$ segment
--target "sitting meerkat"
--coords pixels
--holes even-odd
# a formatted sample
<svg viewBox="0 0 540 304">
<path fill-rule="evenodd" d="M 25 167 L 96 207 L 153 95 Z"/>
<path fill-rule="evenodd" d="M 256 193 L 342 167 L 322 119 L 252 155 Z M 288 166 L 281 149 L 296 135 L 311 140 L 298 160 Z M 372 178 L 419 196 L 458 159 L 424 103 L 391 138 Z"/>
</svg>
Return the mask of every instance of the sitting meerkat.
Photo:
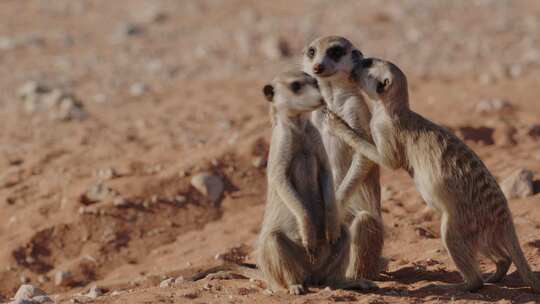
<svg viewBox="0 0 540 304">
<path fill-rule="evenodd" d="M 345 271 L 348 261 L 350 237 L 345 227 L 340 224 L 334 198 L 334 189 L 331 168 L 319 132 L 310 121 L 310 113 L 324 104 L 315 79 L 304 73 L 295 71 L 281 73 L 269 84 L 264 87 L 263 91 L 266 98 L 271 104 L 271 112 L 273 124 L 267 171 L 267 202 L 257 246 L 257 263 L 271 289 L 286 288 L 292 294 L 304 294 L 306 284 L 326 285 L 338 288 L 351 288 L 365 290 L 376 289 L 376 285 L 370 281 L 360 279 L 356 280 L 345 280 Z"/>
<path fill-rule="evenodd" d="M 330 133 L 324 121 L 322 113 L 319 109 L 312 114 L 312 119 L 322 135 L 323 140 L 333 171 L 337 203 L 340 208 L 343 220 L 349 227 L 352 245 L 347 273 L 348 278 L 376 278 L 386 262 L 381 256 L 384 242 L 384 233 L 381 212 L 381 201 L 379 175 L 379 167 L 361 154 L 356 152 L 342 140 Z M 350 79 L 350 74 L 357 62 L 363 58 L 363 54 L 347 39 L 337 36 L 329 36 L 316 39 L 307 46 L 304 51 L 302 67 L 304 71 L 317 79 L 321 92 L 329 109 L 338 113 L 355 131 L 366 139 L 372 141 L 369 127 L 370 113 L 368 107 L 356 83 Z"/>
<path fill-rule="evenodd" d="M 464 291 L 475 291 L 482 287 L 484 282 L 475 259 L 478 250 L 496 264 L 496 270 L 485 282 L 499 282 L 505 275 L 513 261 L 521 277 L 536 292 L 540 292 L 540 283 L 531 270 L 520 247 L 507 201 L 496 180 L 476 154 L 452 133 L 410 110 L 409 106 L 407 80 L 403 72 L 392 63 L 378 59 L 363 59 L 351 76 L 370 98 L 372 117 L 370 124 L 375 146 L 361 137 L 334 113 L 328 111 L 326 117 L 332 131 L 356 150 L 378 164 L 394 169 L 404 168 L 414 180 L 416 187 L 428 205 L 442 214 L 441 233 L 443 243 L 464 279 L 464 283 L 440 286 L 444 288 L 457 288 Z"/>
</svg>

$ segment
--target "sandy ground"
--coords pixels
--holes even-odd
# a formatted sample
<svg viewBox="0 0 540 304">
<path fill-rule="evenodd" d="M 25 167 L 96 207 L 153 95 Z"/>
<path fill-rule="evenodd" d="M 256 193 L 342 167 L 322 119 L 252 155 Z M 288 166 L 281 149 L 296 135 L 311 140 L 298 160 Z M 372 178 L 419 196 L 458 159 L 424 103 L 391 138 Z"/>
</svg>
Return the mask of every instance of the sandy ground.
<svg viewBox="0 0 540 304">
<path fill-rule="evenodd" d="M 265 168 L 255 163 L 266 154 L 270 131 L 268 108 L 259 90 L 281 69 L 299 62 L 297 57 L 306 43 L 319 35 L 338 34 L 350 38 L 365 54 L 391 59 L 409 75 L 412 108 L 459 133 L 501 181 L 520 167 L 540 174 L 540 132 L 533 127 L 540 122 L 540 86 L 540 3 L 534 0 L 522 1 L 262 1 L 84 0 L 27 1 L 7 0 L 0 2 L 0 234 L 0 302 L 9 301 L 23 281 L 40 287 L 60 303 L 275 303 L 280 302 L 305 303 L 349 302 L 372 303 L 540 303 L 540 298 L 523 285 L 514 268 L 501 284 L 487 285 L 477 293 L 444 292 L 426 287 L 430 283 L 457 282 L 461 279 L 440 242 L 437 217 L 426 215 L 425 206 L 405 172 L 383 171 L 383 215 L 387 233 L 384 254 L 391 261 L 378 282 L 380 291 L 369 293 L 311 288 L 307 296 L 267 295 L 261 282 L 246 280 L 180 282 L 171 287 L 159 288 L 160 282 L 169 277 L 186 276 L 216 264 L 215 255 L 234 251 L 253 262 L 252 246 L 259 229 L 265 198 Z M 509 200 L 522 246 L 532 268 L 540 272 L 540 195 Z M 191 177 L 203 171 L 212 172 L 226 183 L 223 199 L 213 203 L 190 185 Z M 96 300 L 78 296 L 96 283 L 107 292 Z M 488 100 L 508 102 L 503 109 L 480 110 Z M 58 287 L 54 279 L 58 272 L 70 272 L 71 278 Z M 84 196 L 88 189 L 98 189 L 101 197 L 93 202 Z M 51 90 L 58 96 L 73 96 L 66 103 L 51 101 Z M 482 269 L 490 273 L 495 267 L 483 260 Z M 540 182 L 535 182 L 535 192 L 540 192 Z"/>
</svg>

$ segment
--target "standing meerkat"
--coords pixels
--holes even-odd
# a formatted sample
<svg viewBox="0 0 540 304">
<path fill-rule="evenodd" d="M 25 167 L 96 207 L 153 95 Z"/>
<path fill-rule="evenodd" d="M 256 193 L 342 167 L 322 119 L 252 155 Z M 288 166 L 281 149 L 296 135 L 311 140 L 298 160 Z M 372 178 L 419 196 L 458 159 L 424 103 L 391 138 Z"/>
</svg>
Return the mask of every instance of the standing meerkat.
<svg viewBox="0 0 540 304">
<path fill-rule="evenodd" d="M 370 98 L 372 117 L 370 124 L 375 146 L 361 137 L 334 113 L 327 112 L 327 121 L 333 132 L 356 150 L 380 165 L 394 169 L 404 168 L 414 180 L 416 187 L 428 205 L 442 214 L 441 223 L 441 237 L 446 248 L 464 279 L 464 283 L 440 286 L 444 288 L 457 288 L 464 291 L 475 291 L 482 287 L 484 282 L 475 259 L 478 251 L 486 256 L 496 264 L 496 270 L 491 276 L 487 277 L 486 282 L 498 282 L 504 277 L 513 261 L 523 280 L 536 292 L 540 292 L 540 283 L 531 270 L 520 247 L 507 201 L 496 180 L 476 154 L 459 139 L 448 131 L 409 109 L 407 79 L 403 72 L 394 64 L 378 59 L 364 59 L 353 72 L 352 76 Z"/>
<path fill-rule="evenodd" d="M 324 122 L 322 112 L 317 110 L 313 115 L 312 120 L 320 131 L 333 169 L 334 183 L 336 187 L 336 200 L 342 212 L 342 217 L 349 227 L 352 241 L 349 265 L 347 271 L 347 278 L 375 278 L 383 267 L 381 258 L 384 241 L 384 234 L 381 213 L 380 196 L 379 167 L 361 154 L 356 152 L 342 140 L 330 133 L 327 126 Z M 303 71 L 317 78 L 321 92 L 327 104 L 328 108 L 337 113 L 359 134 L 367 140 L 372 141 L 369 126 L 370 112 L 360 92 L 357 84 L 350 80 L 350 74 L 356 63 L 364 57 L 361 52 L 355 48 L 353 44 L 343 37 L 329 36 L 316 39 L 305 48 L 303 58 Z"/>
<path fill-rule="evenodd" d="M 366 280 L 346 280 L 345 275 L 350 240 L 346 228 L 340 224 L 334 198 L 334 191 L 331 168 L 318 130 L 310 121 L 310 113 L 324 104 L 315 79 L 302 72 L 286 72 L 280 74 L 269 84 L 264 87 L 263 91 L 266 98 L 271 104 L 273 127 L 267 170 L 267 202 L 257 246 L 257 263 L 272 290 L 286 288 L 292 294 L 304 293 L 305 284 L 321 284 L 341 288 L 352 288 L 366 290 L 376 289 L 376 284 Z"/>
</svg>

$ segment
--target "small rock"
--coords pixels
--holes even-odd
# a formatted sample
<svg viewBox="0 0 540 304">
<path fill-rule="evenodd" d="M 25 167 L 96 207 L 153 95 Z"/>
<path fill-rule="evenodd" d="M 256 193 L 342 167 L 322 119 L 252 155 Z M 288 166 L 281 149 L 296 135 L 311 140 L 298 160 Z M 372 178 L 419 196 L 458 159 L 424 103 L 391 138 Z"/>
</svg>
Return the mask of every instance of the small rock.
<svg viewBox="0 0 540 304">
<path fill-rule="evenodd" d="M 396 193 L 396 192 L 392 187 L 388 186 L 383 186 L 381 189 L 381 199 L 382 201 L 386 201 L 392 199 Z"/>
<path fill-rule="evenodd" d="M 148 90 L 148 88 L 146 84 L 142 83 L 135 83 L 131 85 L 129 89 L 130 95 L 134 97 L 139 97 L 145 94 Z"/>
<path fill-rule="evenodd" d="M 530 128 L 528 131 L 528 135 L 534 139 L 539 139 L 540 137 L 540 124 L 536 124 L 531 127 Z"/>
<path fill-rule="evenodd" d="M 507 72 L 509 77 L 512 78 L 517 78 L 523 75 L 524 70 L 522 65 L 518 64 L 514 64 L 509 67 Z"/>
<path fill-rule="evenodd" d="M 169 278 L 167 279 L 162 281 L 159 286 L 161 287 L 159 288 L 165 288 L 172 287 L 175 282 L 175 278 Z"/>
<path fill-rule="evenodd" d="M 270 36 L 264 40 L 261 44 L 261 51 L 268 59 L 273 60 L 279 59 L 290 56 L 290 48 L 287 41 L 283 38 L 274 36 Z"/>
<path fill-rule="evenodd" d="M 479 113 L 485 113 L 506 112 L 510 112 L 514 109 L 513 108 L 512 104 L 508 101 L 503 99 L 492 99 L 488 100 L 483 100 L 477 103 L 475 107 L 475 111 Z"/>
<path fill-rule="evenodd" d="M 92 286 L 86 295 L 88 297 L 95 299 L 103 295 L 104 294 L 103 290 L 99 287 L 95 285 L 93 286 Z"/>
<path fill-rule="evenodd" d="M 35 303 L 44 304 L 55 303 L 49 296 L 45 295 L 39 295 L 41 296 L 37 296 L 33 298 L 32 298 L 31 302 L 35 304 Z"/>
<path fill-rule="evenodd" d="M 117 31 L 118 34 L 124 37 L 135 36 L 142 34 L 144 31 L 143 27 L 139 25 L 131 23 L 125 23 L 120 25 Z"/>
<path fill-rule="evenodd" d="M 35 96 L 35 95 L 47 93 L 50 90 L 45 86 L 37 82 L 33 81 L 29 81 L 22 85 L 18 90 L 17 94 L 19 98 L 23 99 L 28 98 L 31 96 Z"/>
<path fill-rule="evenodd" d="M 15 300 L 22 300 L 24 299 L 29 300 L 37 296 L 47 296 L 47 294 L 42 290 L 32 285 L 28 284 L 25 284 L 20 286 L 16 293 L 14 297 Z"/>
<path fill-rule="evenodd" d="M 21 284 L 25 284 L 30 282 L 30 278 L 26 277 L 28 276 L 22 275 L 20 277 L 20 282 Z"/>
<path fill-rule="evenodd" d="M 57 271 L 55 275 L 55 279 L 54 281 L 56 286 L 68 286 L 70 283 L 71 285 L 72 277 L 72 276 L 70 272 L 64 271 Z"/>
<path fill-rule="evenodd" d="M 415 227 L 415 231 L 417 235 L 422 237 L 429 238 L 436 238 L 436 234 L 432 231 L 423 227 Z"/>
<path fill-rule="evenodd" d="M 43 284 L 49 281 L 49 278 L 45 275 L 39 275 L 38 278 L 38 282 L 42 284 Z"/>
<path fill-rule="evenodd" d="M 175 203 L 180 204 L 185 204 L 183 203 L 187 202 L 187 200 L 186 196 L 180 195 L 176 195 L 174 199 Z"/>
<path fill-rule="evenodd" d="M 185 278 L 182 276 L 177 277 L 174 281 L 174 283 L 175 285 L 182 284 L 185 282 Z"/>
<path fill-rule="evenodd" d="M 511 199 L 528 197 L 534 194 L 533 181 L 533 177 L 534 173 L 529 170 L 521 168 L 515 171 L 506 178 L 500 183 L 501 188 L 505 195 L 507 199 Z"/>
<path fill-rule="evenodd" d="M 261 168 L 265 166 L 266 164 L 266 159 L 264 157 L 260 156 L 257 156 L 252 159 L 252 165 L 256 168 Z"/>
<path fill-rule="evenodd" d="M 107 168 L 103 168 L 97 171 L 97 177 L 101 180 L 109 180 L 115 178 L 117 175 L 116 170 L 115 172 L 114 168 L 109 167 Z"/>
<path fill-rule="evenodd" d="M 109 188 L 102 183 L 98 183 L 91 186 L 90 187 L 80 198 L 80 202 L 85 205 L 90 205 L 101 201 L 104 200 L 110 196 L 111 196 L 115 193 Z"/>
<path fill-rule="evenodd" d="M 221 197 L 224 191 L 224 184 L 221 178 L 218 176 L 213 175 L 207 172 L 202 172 L 192 177 L 191 181 L 191 185 L 196 189 L 202 194 L 209 198 L 213 203 L 217 203 Z"/>
<path fill-rule="evenodd" d="M 113 206 L 117 207 L 118 208 L 123 208 L 128 206 L 129 205 L 129 201 L 122 197 L 118 197 L 113 200 Z"/>
</svg>

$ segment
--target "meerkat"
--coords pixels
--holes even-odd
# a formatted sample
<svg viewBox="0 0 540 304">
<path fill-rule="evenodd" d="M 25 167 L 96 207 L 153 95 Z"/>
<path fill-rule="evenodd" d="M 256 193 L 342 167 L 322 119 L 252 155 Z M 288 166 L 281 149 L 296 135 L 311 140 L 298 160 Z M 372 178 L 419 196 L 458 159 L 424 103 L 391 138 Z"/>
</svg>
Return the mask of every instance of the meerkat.
<svg viewBox="0 0 540 304">
<path fill-rule="evenodd" d="M 350 238 L 345 226 L 340 224 L 335 202 L 332 170 L 319 132 L 310 120 L 310 113 L 323 105 L 324 101 L 318 89 L 317 81 L 305 73 L 293 71 L 280 74 L 269 84 L 263 87 L 264 96 L 271 104 L 271 112 L 273 124 L 267 171 L 267 203 L 257 247 L 257 264 L 272 289 L 287 288 L 292 295 L 304 293 L 306 284 L 322 284 L 340 288 L 352 288 L 364 290 L 377 289 L 375 284 L 364 279 L 351 280 L 345 279 L 345 269 L 349 252 Z"/>
<path fill-rule="evenodd" d="M 352 278 L 376 278 L 384 265 L 384 260 L 381 256 L 384 242 L 384 233 L 381 213 L 379 171 L 379 167 L 361 154 L 356 152 L 342 140 L 330 133 L 324 121 L 322 113 L 319 109 L 313 113 L 312 119 L 322 135 L 323 141 L 333 170 L 334 184 L 336 188 L 336 200 L 341 212 L 341 218 L 349 227 L 352 242 L 347 277 Z M 372 141 L 369 127 L 370 113 L 357 84 L 352 81 L 349 76 L 356 63 L 363 58 L 363 54 L 349 41 L 343 37 L 329 36 L 316 39 L 307 46 L 304 50 L 302 66 L 304 71 L 317 79 L 321 92 L 329 109 L 340 114 L 355 131 L 369 141 Z"/>
<path fill-rule="evenodd" d="M 475 291 L 482 287 L 484 282 L 475 259 L 479 251 L 495 263 L 496 271 L 490 276 L 486 278 L 486 282 L 498 282 L 504 277 L 513 261 L 522 279 L 536 292 L 540 292 L 540 283 L 531 270 L 521 249 L 515 230 L 512 217 L 507 201 L 496 180 L 478 156 L 458 138 L 448 131 L 411 110 L 409 106 L 407 79 L 403 72 L 392 63 L 378 59 L 363 59 L 351 76 L 369 97 L 372 114 L 370 125 L 375 145 L 360 136 L 334 113 L 328 111 L 325 116 L 328 124 L 333 132 L 356 150 L 380 165 L 394 169 L 404 168 L 413 179 L 418 191 L 429 206 L 441 213 L 441 236 L 446 249 L 462 275 L 464 283 L 440 286 L 444 288 L 457 288 L 464 291 Z"/>
<path fill-rule="evenodd" d="M 275 291 L 285 289 L 292 294 L 303 294 L 307 285 L 322 285 L 345 289 L 374 290 L 378 288 L 373 282 L 362 279 L 347 279 L 345 275 L 350 247 L 350 236 L 345 226 L 340 223 L 337 207 L 335 203 L 332 170 L 319 132 L 310 120 L 310 113 L 322 106 L 324 102 L 315 79 L 300 71 L 289 71 L 277 75 L 271 83 L 264 86 L 263 92 L 270 105 L 272 125 L 272 134 L 267 167 L 267 201 L 262 226 L 256 245 L 257 269 L 267 283 L 270 290 Z M 198 280 L 210 274 L 210 278 L 234 278 L 234 272 L 249 278 L 257 278 L 258 274 L 244 265 L 229 265 L 215 267 L 193 277 Z"/>
</svg>

